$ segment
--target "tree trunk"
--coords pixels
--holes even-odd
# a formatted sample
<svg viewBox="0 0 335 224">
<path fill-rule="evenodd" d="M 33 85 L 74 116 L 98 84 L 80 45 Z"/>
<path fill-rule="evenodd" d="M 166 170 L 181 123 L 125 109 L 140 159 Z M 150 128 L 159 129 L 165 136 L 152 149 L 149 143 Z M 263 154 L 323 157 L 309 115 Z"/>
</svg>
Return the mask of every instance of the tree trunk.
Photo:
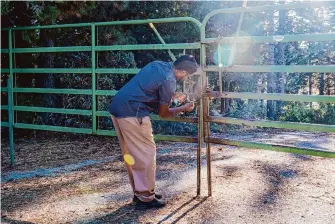
<svg viewBox="0 0 335 224">
<path fill-rule="evenodd" d="M 274 83 L 275 78 L 274 73 L 268 73 L 267 78 L 267 93 L 273 93 L 273 92 L 275 88 L 275 81 Z M 274 118 L 274 102 L 271 100 L 267 100 L 267 118 L 271 120 L 275 119 Z"/>
<path fill-rule="evenodd" d="M 285 65 L 285 51 L 286 43 L 279 42 L 277 45 L 277 64 L 280 65 Z M 278 35 L 283 35 L 285 34 L 285 30 L 286 14 L 284 10 L 280 10 L 279 13 L 279 20 Z M 279 93 L 284 94 L 285 90 L 285 73 L 281 72 L 282 73 L 277 73 L 277 93 Z M 277 101 L 276 106 L 276 111 L 275 118 L 277 119 L 281 116 L 284 103 L 283 101 Z M 282 1 L 280 3 L 284 4 Z"/>
<path fill-rule="evenodd" d="M 229 98 L 225 98 L 225 104 L 224 113 L 227 114 L 229 110 L 229 103 L 230 99 Z M 225 87 L 226 91 L 230 92 L 229 91 L 229 87 L 230 83 L 228 82 L 229 81 L 225 82 Z"/>
<path fill-rule="evenodd" d="M 234 92 L 235 87 L 234 82 L 230 82 L 229 85 L 229 92 Z M 230 113 L 230 109 L 233 101 L 234 100 L 230 98 L 229 100 L 228 98 L 228 102 L 227 113 Z"/>
<path fill-rule="evenodd" d="M 264 93 L 265 92 L 265 88 L 264 88 L 266 81 L 266 77 L 262 76 L 261 81 L 261 90 L 260 88 L 261 93 Z M 260 118 L 264 119 L 265 117 L 265 109 L 264 100 L 261 100 L 261 105 L 262 117 Z"/>
<path fill-rule="evenodd" d="M 312 87 L 313 89 L 312 77 L 313 73 L 310 73 L 308 77 L 308 94 L 311 95 L 312 95 Z M 312 108 L 312 103 L 313 102 L 309 103 L 309 107 Z"/>
<path fill-rule="evenodd" d="M 225 98 L 221 98 L 220 113 L 223 114 L 224 114 L 225 110 Z M 227 91 L 226 90 L 225 87 L 225 83 L 223 80 L 222 85 L 223 92 Z"/>
<path fill-rule="evenodd" d="M 225 114 L 227 113 L 229 109 L 229 105 L 230 99 L 226 98 L 221 98 L 221 114 Z M 229 82 L 225 81 L 223 81 L 222 88 L 223 86 L 223 90 L 224 92 L 228 92 L 229 90 Z"/>
<path fill-rule="evenodd" d="M 50 53 L 43 53 L 42 55 L 41 64 L 43 68 L 53 68 L 54 66 L 54 56 Z M 43 98 L 43 106 L 45 107 L 52 108 L 56 106 L 57 100 L 55 95 L 51 94 L 45 94 Z M 43 88 L 55 88 L 55 78 L 53 74 L 49 73 L 44 76 L 43 84 Z M 44 46 L 47 47 L 54 47 L 54 42 L 52 38 L 50 36 L 52 35 L 48 35 L 47 31 L 44 31 L 41 35 L 44 40 Z M 44 113 L 42 116 L 43 123 L 47 125 L 48 124 L 55 124 L 54 118 L 55 116 L 51 113 Z"/>
<path fill-rule="evenodd" d="M 324 79 L 325 73 L 321 73 L 320 76 L 320 82 L 319 91 L 319 95 L 324 95 L 325 80 Z"/>
<path fill-rule="evenodd" d="M 331 74 L 329 75 L 327 75 L 326 81 L 327 85 L 326 89 L 327 91 L 327 95 L 331 95 Z M 334 82 L 335 83 L 335 79 Z M 335 84 L 333 85 L 335 86 Z"/>
<path fill-rule="evenodd" d="M 267 74 L 267 93 L 273 93 L 276 88 L 275 87 L 275 74 L 271 72 Z M 275 64 L 274 56 L 275 52 L 275 45 L 272 43 L 271 42 L 268 46 L 269 51 L 268 60 L 268 65 L 271 66 Z M 274 102 L 271 100 L 267 100 L 267 117 L 269 120 L 273 120 L 274 118 Z M 269 35 L 273 35 L 274 23 L 274 14 L 270 13 L 269 16 L 269 25 L 270 29 L 269 31 Z"/>
</svg>

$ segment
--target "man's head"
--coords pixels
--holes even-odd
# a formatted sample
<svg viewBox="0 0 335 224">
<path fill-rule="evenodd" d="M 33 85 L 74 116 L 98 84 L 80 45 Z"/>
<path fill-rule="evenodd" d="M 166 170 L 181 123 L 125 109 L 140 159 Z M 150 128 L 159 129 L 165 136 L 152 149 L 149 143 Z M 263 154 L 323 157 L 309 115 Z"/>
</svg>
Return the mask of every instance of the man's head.
<svg viewBox="0 0 335 224">
<path fill-rule="evenodd" d="M 177 81 L 178 80 L 184 80 L 187 76 L 192 74 L 196 72 L 199 67 L 195 59 L 192 55 L 181 55 L 173 64 L 174 68 Z"/>
</svg>

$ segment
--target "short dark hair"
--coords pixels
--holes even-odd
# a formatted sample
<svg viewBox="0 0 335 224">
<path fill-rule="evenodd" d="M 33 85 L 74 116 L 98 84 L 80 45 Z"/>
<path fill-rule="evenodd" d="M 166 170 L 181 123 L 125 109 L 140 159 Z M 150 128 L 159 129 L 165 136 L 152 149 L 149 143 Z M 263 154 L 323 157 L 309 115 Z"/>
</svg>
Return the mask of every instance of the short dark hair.
<svg viewBox="0 0 335 224">
<path fill-rule="evenodd" d="M 195 72 L 196 72 L 199 67 L 195 59 L 192 55 L 183 55 L 179 57 L 173 64 L 175 68 L 176 69 L 180 70 L 184 70 L 191 74 Z"/>
</svg>

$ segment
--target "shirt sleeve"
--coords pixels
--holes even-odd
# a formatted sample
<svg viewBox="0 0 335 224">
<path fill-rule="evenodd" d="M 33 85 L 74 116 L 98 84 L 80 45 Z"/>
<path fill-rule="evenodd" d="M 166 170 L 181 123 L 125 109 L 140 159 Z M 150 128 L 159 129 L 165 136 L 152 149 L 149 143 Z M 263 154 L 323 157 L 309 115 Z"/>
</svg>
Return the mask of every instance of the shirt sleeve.
<svg viewBox="0 0 335 224">
<path fill-rule="evenodd" d="M 175 80 L 167 79 L 159 85 L 159 100 L 160 104 L 167 105 L 169 105 L 174 94 L 176 90 L 176 82 Z"/>
</svg>

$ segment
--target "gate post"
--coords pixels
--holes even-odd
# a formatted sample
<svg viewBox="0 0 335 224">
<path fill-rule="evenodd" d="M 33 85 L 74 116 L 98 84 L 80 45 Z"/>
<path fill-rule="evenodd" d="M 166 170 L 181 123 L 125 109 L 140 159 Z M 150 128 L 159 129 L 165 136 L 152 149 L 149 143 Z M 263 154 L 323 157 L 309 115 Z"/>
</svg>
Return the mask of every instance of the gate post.
<svg viewBox="0 0 335 224">
<path fill-rule="evenodd" d="M 96 73 L 95 71 L 96 67 L 96 63 L 95 58 L 96 60 L 95 51 L 95 24 L 91 24 L 91 57 L 92 79 L 92 120 L 92 134 L 96 134 L 97 129 L 96 118 L 96 112 L 97 108 L 96 101 Z"/>
<path fill-rule="evenodd" d="M 8 116 L 9 136 L 9 142 L 10 150 L 9 148 L 10 158 L 10 163 L 13 168 L 14 166 L 14 135 L 13 131 L 14 127 L 14 119 L 13 114 L 14 116 L 13 91 L 13 67 L 12 38 L 12 29 L 9 29 L 8 33 L 9 43 L 9 76 L 7 81 L 8 93 Z"/>
</svg>

